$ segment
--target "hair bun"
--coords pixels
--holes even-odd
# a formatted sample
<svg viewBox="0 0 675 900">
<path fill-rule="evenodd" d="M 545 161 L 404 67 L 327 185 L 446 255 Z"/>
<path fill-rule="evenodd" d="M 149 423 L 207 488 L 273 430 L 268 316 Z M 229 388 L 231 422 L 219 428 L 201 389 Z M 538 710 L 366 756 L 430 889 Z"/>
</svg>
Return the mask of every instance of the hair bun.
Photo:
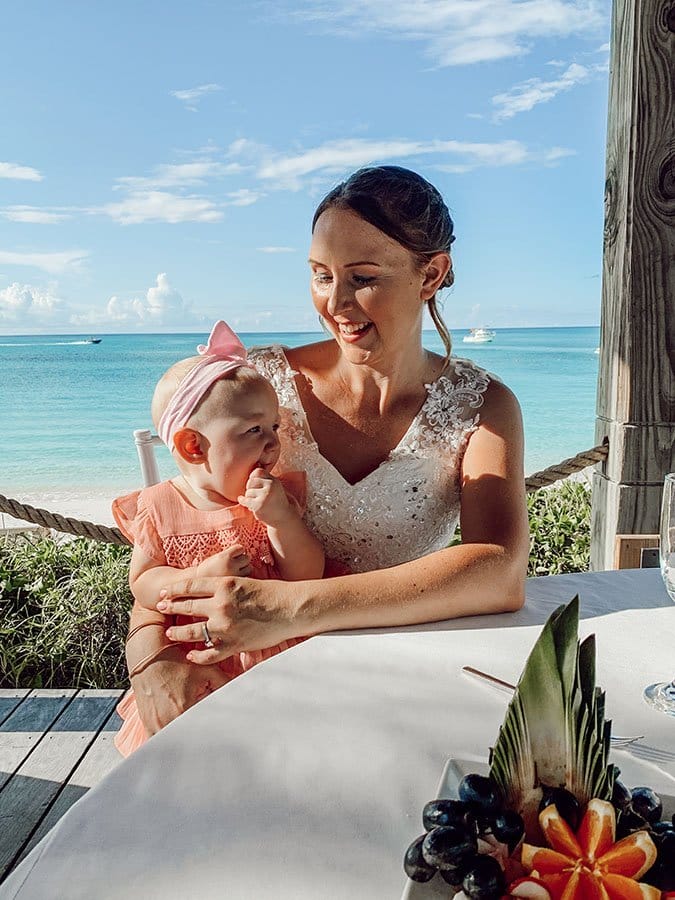
<svg viewBox="0 0 675 900">
<path fill-rule="evenodd" d="M 454 284 L 454 273 L 453 269 L 451 265 L 446 275 L 442 284 L 441 283 L 441 288 L 450 287 Z"/>
</svg>

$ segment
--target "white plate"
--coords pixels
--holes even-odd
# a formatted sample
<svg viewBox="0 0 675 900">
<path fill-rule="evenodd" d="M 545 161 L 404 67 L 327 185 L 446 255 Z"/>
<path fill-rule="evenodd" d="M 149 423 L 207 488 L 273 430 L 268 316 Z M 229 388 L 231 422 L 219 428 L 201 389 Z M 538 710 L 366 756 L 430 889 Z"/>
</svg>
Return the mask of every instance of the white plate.
<svg viewBox="0 0 675 900">
<path fill-rule="evenodd" d="M 446 762 L 439 785 L 436 798 L 457 798 L 459 783 L 465 775 L 470 773 L 487 774 L 489 770 L 487 762 L 479 762 L 450 758 Z M 421 883 L 407 879 L 401 900 L 450 900 L 455 892 L 437 873 L 429 882 Z M 630 766 L 626 765 L 625 769 L 630 771 L 630 777 L 624 780 L 624 771 L 619 779 L 631 788 L 640 785 L 649 785 L 654 782 L 654 768 L 647 764 L 641 765 L 639 760 L 632 758 Z M 670 818 L 675 812 L 675 797 L 662 793 L 655 787 L 664 805 L 663 819 Z M 619 764 L 622 771 L 624 768 L 620 760 Z"/>
</svg>

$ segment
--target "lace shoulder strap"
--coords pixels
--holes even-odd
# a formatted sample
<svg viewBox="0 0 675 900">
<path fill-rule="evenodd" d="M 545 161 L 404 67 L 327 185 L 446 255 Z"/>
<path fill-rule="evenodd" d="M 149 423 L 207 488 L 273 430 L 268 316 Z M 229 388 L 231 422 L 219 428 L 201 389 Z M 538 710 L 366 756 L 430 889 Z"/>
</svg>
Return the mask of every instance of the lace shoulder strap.
<svg viewBox="0 0 675 900">
<path fill-rule="evenodd" d="M 248 352 L 248 357 L 262 376 L 271 382 L 277 393 L 281 406 L 294 409 L 297 407 L 297 392 L 293 381 L 295 373 L 290 366 L 284 352 L 284 348 L 280 345 L 272 345 L 265 347 L 254 347 Z"/>
<path fill-rule="evenodd" d="M 247 356 L 262 376 L 269 380 L 276 392 L 278 397 L 282 415 L 282 429 L 286 436 L 291 440 L 297 443 L 309 443 L 311 435 L 308 423 L 294 381 L 294 377 L 297 373 L 291 367 L 281 345 L 274 345 L 266 347 L 251 348 Z"/>
<path fill-rule="evenodd" d="M 417 445 L 432 445 L 441 443 L 457 446 L 473 432 L 478 426 L 480 415 L 478 411 L 484 402 L 484 395 L 493 377 L 485 370 L 468 359 L 452 357 L 445 372 L 434 382 L 427 385 L 427 399 L 421 411 L 419 427 L 415 436 Z"/>
</svg>

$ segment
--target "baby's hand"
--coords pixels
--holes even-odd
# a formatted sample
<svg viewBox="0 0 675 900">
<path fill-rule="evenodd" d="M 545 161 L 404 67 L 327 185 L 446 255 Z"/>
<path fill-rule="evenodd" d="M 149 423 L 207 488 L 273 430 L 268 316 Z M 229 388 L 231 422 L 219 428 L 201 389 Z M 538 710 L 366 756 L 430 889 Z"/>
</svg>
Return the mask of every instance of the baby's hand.
<svg viewBox="0 0 675 900">
<path fill-rule="evenodd" d="M 245 495 L 239 497 L 238 502 L 252 511 L 256 518 L 263 523 L 271 527 L 282 525 L 285 519 L 294 512 L 289 502 L 281 482 L 275 478 L 262 468 L 256 468 L 251 474 L 247 482 Z"/>
<path fill-rule="evenodd" d="M 197 574 L 201 577 L 215 577 L 234 576 L 247 577 L 251 575 L 250 559 L 241 545 L 235 544 L 229 548 L 206 559 L 197 566 Z"/>
</svg>

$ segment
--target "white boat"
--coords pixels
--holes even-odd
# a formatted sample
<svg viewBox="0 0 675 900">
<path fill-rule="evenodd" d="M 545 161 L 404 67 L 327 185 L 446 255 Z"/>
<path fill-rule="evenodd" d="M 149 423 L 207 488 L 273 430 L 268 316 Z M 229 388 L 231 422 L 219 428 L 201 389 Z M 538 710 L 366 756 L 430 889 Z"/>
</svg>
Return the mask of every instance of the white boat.
<svg viewBox="0 0 675 900">
<path fill-rule="evenodd" d="M 493 330 L 482 328 L 471 328 L 469 334 L 463 337 L 463 342 L 472 343 L 484 343 L 491 342 L 494 338 L 496 334 Z"/>
</svg>

